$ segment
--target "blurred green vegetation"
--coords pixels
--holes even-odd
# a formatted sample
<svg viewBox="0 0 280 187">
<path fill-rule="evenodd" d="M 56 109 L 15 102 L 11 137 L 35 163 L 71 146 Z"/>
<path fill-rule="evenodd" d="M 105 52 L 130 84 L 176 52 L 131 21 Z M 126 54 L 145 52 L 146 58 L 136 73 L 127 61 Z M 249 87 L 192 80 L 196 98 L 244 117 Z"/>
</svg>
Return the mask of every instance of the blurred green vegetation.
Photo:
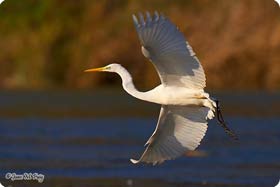
<svg viewBox="0 0 280 187">
<path fill-rule="evenodd" d="M 155 0 L 151 1 L 145 0 L 140 1 L 130 0 L 46 0 L 5 0 L 0 7 L 0 88 L 5 89 L 85 89 L 94 87 L 118 85 L 120 80 L 116 75 L 99 73 L 94 75 L 82 73 L 84 69 L 106 65 L 110 63 L 117 62 L 126 67 L 133 75 L 136 86 L 143 90 L 151 88 L 159 83 L 157 75 L 151 64 L 141 53 L 137 35 L 133 25 L 131 17 L 133 13 L 158 10 L 166 15 L 176 24 L 189 40 L 206 71 L 208 89 L 223 90 L 280 90 L 280 9 L 273 0 L 236 0 L 232 1 L 218 0 Z"/>
</svg>

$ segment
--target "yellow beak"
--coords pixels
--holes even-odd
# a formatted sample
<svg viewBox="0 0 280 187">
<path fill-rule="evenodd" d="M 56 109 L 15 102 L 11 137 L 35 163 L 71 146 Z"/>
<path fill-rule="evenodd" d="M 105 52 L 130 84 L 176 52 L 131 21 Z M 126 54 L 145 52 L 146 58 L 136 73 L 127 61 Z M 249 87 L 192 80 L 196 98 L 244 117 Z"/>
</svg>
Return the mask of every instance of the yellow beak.
<svg viewBox="0 0 280 187">
<path fill-rule="evenodd" d="M 100 67 L 102 68 L 98 68 L 88 69 L 83 72 L 98 72 L 106 70 L 106 67 Z"/>
</svg>

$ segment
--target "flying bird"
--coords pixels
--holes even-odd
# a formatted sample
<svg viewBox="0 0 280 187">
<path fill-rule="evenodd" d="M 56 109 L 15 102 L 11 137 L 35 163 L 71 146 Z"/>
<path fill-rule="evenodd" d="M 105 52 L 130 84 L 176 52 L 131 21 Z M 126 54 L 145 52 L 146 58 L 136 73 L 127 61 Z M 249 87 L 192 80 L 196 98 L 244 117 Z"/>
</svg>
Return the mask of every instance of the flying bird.
<svg viewBox="0 0 280 187">
<path fill-rule="evenodd" d="M 124 90 L 134 97 L 149 102 L 160 104 L 161 108 L 156 128 L 152 135 L 145 144 L 146 148 L 139 160 L 131 159 L 131 162 L 135 164 L 141 162 L 156 164 L 178 157 L 190 150 L 194 150 L 198 147 L 206 132 L 207 128 L 207 120 L 212 118 L 216 115 L 220 124 L 228 134 L 237 139 L 236 135 L 227 127 L 221 113 L 218 101 L 211 98 L 204 90 L 206 83 L 205 73 L 198 59 L 190 46 L 176 26 L 163 15 L 156 12 L 152 17 L 148 11 L 145 17 L 140 13 L 138 18 L 133 14 L 133 19 L 140 42 L 143 55 L 152 62 L 160 78 L 161 84 L 149 91 L 145 92 L 140 92 L 135 87 L 131 75 L 124 67 L 119 64 L 111 64 L 104 67 L 85 70 L 85 72 L 94 72 L 98 71 L 109 72 L 115 72 L 121 77 Z"/>
</svg>

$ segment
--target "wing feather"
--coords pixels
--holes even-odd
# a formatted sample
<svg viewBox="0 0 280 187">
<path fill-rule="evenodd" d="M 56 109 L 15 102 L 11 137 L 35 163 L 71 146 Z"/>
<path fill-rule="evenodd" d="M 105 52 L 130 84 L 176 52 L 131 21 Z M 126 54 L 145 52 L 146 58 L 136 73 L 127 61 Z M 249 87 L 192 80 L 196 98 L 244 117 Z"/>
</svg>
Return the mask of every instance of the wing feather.
<svg viewBox="0 0 280 187">
<path fill-rule="evenodd" d="M 209 112 L 213 112 L 209 108 L 196 106 L 162 106 L 157 126 L 154 132 L 147 142 L 147 146 L 144 152 L 139 160 L 130 159 L 134 163 L 144 162 L 156 164 L 168 160 L 173 159 L 180 156 L 189 150 L 193 150 L 197 148 L 205 135 L 207 128 L 207 117 Z"/>
<path fill-rule="evenodd" d="M 174 24 L 173 24 L 165 17 L 155 12 L 153 17 L 148 13 L 146 13 L 146 21 L 142 14 L 139 15 L 140 22 L 134 14 L 133 19 L 139 38 L 140 42 L 142 46 L 142 51 L 143 55 L 151 60 L 155 67 L 160 77 L 162 84 L 173 86 L 175 85 L 190 88 L 203 89 L 206 85 L 206 80 L 205 76 L 204 71 L 199 61 L 190 45 L 186 41 L 183 35 Z"/>
</svg>

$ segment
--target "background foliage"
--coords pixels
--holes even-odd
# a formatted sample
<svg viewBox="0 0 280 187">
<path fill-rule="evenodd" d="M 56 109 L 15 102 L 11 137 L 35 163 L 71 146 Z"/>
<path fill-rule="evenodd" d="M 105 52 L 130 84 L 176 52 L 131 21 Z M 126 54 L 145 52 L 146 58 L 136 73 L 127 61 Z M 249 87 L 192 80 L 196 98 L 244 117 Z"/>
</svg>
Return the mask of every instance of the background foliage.
<svg viewBox="0 0 280 187">
<path fill-rule="evenodd" d="M 32 0 L 6 0 L 0 7 L 0 88 L 5 89 L 84 89 L 94 87 L 118 85 L 120 81 L 115 75 L 99 73 L 94 75 L 82 73 L 84 69 L 106 65 L 115 62 L 121 63 L 132 73 L 136 86 L 143 90 L 149 89 L 158 84 L 159 80 L 153 67 L 141 53 L 137 35 L 133 25 L 131 17 L 133 13 L 158 10 L 170 18 L 180 29 L 185 35 L 194 49 L 205 69 L 207 76 L 207 89 L 224 90 L 280 90 L 280 9 L 273 0 L 233 0 L 229 1 L 221 0 L 144 0 L 140 1 L 128 0 Z"/>
</svg>

